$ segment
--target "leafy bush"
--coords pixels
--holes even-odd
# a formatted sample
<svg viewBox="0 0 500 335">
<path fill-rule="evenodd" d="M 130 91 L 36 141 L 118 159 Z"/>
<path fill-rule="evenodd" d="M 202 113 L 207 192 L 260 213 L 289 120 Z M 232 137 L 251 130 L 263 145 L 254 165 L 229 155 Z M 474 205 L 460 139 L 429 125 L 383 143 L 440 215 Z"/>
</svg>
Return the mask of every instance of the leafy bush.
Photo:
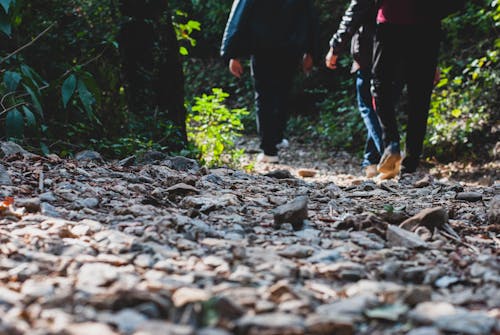
<svg viewBox="0 0 500 335">
<path fill-rule="evenodd" d="M 224 101 L 229 95 L 218 88 L 214 88 L 211 95 L 204 94 L 200 97 L 195 97 L 195 103 L 190 109 L 187 126 L 188 136 L 189 140 L 193 141 L 199 151 L 202 162 L 210 166 L 215 166 L 225 164 L 233 166 L 237 164 L 243 153 L 243 149 L 236 149 L 235 141 L 244 129 L 241 118 L 249 113 L 244 109 L 229 109 L 225 106 Z"/>
</svg>

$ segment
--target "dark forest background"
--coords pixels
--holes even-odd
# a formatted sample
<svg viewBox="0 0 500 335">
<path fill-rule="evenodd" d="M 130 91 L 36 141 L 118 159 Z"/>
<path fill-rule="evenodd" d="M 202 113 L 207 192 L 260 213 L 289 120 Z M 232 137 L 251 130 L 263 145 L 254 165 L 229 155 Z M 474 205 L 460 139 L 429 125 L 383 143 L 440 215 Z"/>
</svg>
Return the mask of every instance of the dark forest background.
<svg viewBox="0 0 500 335">
<path fill-rule="evenodd" d="M 245 77 L 240 80 L 231 77 L 219 53 L 219 45 L 232 2 L 228 0 L 142 0 L 109 0 L 101 1 L 79 0 L 0 0 L 0 140 L 13 140 L 42 152 L 70 156 L 81 149 L 95 149 L 110 158 L 121 158 L 138 151 L 154 149 L 200 157 L 210 152 L 220 154 L 234 146 L 233 133 L 255 133 L 252 84 L 248 69 Z M 463 11 L 444 20 L 444 35 L 440 62 L 441 78 L 434 92 L 426 142 L 426 157 L 444 161 L 466 159 L 479 161 L 492 160 L 499 135 L 500 105 L 499 95 L 500 5 L 497 0 L 471 0 Z M 344 0 L 315 1 L 320 17 L 322 54 L 313 73 L 309 76 L 299 75 L 295 81 L 289 128 L 290 135 L 305 142 L 320 143 L 327 151 L 346 150 L 359 154 L 364 146 L 364 129 L 355 104 L 353 76 L 349 73 L 351 60 L 347 54 L 341 58 L 339 70 L 331 71 L 324 67 L 323 60 L 328 48 L 328 42 L 348 2 Z M 183 123 L 187 117 L 188 125 L 185 130 Z M 213 146 L 202 145 L 212 140 Z M 143 53 L 134 52 L 138 46 Z"/>
</svg>

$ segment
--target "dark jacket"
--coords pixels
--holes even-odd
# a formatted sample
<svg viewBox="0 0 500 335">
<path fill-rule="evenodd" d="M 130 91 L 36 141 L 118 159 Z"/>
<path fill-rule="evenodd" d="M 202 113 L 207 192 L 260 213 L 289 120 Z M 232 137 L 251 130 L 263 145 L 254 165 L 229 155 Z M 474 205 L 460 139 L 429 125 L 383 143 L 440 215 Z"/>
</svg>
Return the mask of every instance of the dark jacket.
<svg viewBox="0 0 500 335">
<path fill-rule="evenodd" d="M 267 53 L 275 51 L 284 52 L 289 52 L 296 55 L 307 53 L 318 56 L 318 35 L 319 29 L 317 24 L 318 20 L 311 0 L 235 0 L 225 30 L 221 47 L 221 55 L 227 59 L 243 57 L 260 53 Z"/>
<path fill-rule="evenodd" d="M 373 40 L 376 24 L 376 14 L 377 6 L 375 0 L 351 0 L 351 1 L 339 25 L 339 27 L 330 40 L 330 44 L 336 55 L 345 51 L 350 42 L 351 45 L 351 53 L 355 61 L 362 68 L 370 68 L 373 46 Z"/>
</svg>

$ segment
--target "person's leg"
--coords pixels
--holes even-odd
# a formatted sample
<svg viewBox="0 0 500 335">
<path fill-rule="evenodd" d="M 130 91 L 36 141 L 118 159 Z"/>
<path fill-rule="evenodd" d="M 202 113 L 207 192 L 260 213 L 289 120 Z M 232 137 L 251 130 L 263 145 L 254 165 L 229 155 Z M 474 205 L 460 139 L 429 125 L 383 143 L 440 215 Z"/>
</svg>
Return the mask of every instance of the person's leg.
<svg viewBox="0 0 500 335">
<path fill-rule="evenodd" d="M 289 117 L 289 111 L 290 95 L 292 88 L 294 78 L 300 62 L 300 57 L 291 55 L 285 56 L 286 53 L 283 54 L 276 62 L 274 74 L 274 93 L 276 112 L 276 116 L 274 125 L 276 133 L 275 134 L 276 146 L 284 139 L 287 124 Z"/>
<path fill-rule="evenodd" d="M 401 30 L 401 26 L 397 26 L 386 24 L 382 24 L 377 27 L 376 36 L 374 46 L 374 53 L 372 73 L 373 77 L 372 82 L 372 90 L 375 103 L 375 108 L 381 124 L 385 148 L 384 152 L 378 166 L 379 172 L 392 176 L 399 172 L 399 163 L 401 159 L 400 150 L 400 139 L 396 117 L 395 106 L 394 85 L 395 79 L 399 77 L 396 72 L 399 68 L 401 61 L 401 40 L 406 38 Z"/>
<path fill-rule="evenodd" d="M 274 92 L 274 76 L 272 66 L 270 66 L 270 61 L 264 56 L 253 56 L 251 61 L 252 71 L 252 75 L 254 80 L 255 94 L 255 107 L 257 118 L 257 126 L 261 142 L 260 147 L 267 156 L 276 156 L 277 154 L 274 123 L 276 118 L 276 110 Z"/>
<path fill-rule="evenodd" d="M 372 105 L 372 97 L 370 89 L 371 74 L 369 70 L 358 70 L 356 74 L 356 88 L 358 108 L 364 122 L 367 132 L 367 139 L 365 148 L 364 159 L 361 165 L 364 167 L 378 163 L 384 148 L 382 137 L 382 131 L 378 117 Z"/>
<path fill-rule="evenodd" d="M 423 147 L 423 143 L 426 131 L 428 115 L 433 85 L 434 76 L 437 64 L 440 31 L 439 27 L 428 27 L 424 30 L 425 34 L 422 34 L 423 28 L 419 27 L 413 32 L 414 50 L 409 54 L 408 79 L 407 85 L 408 97 L 408 118 L 406 144 L 406 152 L 405 157 L 402 163 L 402 172 L 415 172 L 419 162 Z"/>
</svg>

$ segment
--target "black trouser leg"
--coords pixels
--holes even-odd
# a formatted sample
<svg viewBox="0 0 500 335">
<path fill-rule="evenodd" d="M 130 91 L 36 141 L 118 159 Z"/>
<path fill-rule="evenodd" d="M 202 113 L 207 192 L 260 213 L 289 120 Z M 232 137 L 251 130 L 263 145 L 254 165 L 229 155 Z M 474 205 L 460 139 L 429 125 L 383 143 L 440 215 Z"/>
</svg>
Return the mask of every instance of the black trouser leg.
<svg viewBox="0 0 500 335">
<path fill-rule="evenodd" d="M 408 54 L 409 59 L 407 70 L 408 114 L 408 118 L 406 144 L 406 157 L 403 165 L 412 170 L 416 168 L 419 159 L 422 153 L 424 139 L 426 132 L 429 109 L 433 86 L 434 75 L 436 70 L 439 47 L 439 41 L 440 31 L 439 27 L 428 27 L 424 31 L 420 30 L 414 32 L 412 40 L 415 42 L 411 45 L 414 50 Z"/>
<path fill-rule="evenodd" d="M 255 100 L 258 130 L 261 140 L 261 149 L 268 155 L 277 155 L 277 150 L 276 145 L 282 140 L 288 119 L 288 102 L 293 80 L 294 74 L 296 70 L 299 58 L 295 56 L 287 56 L 285 52 L 275 52 L 265 55 L 255 55 L 252 59 L 252 72 L 254 80 L 255 90 Z"/>
<path fill-rule="evenodd" d="M 398 31 L 391 26 L 383 25 L 377 26 L 376 40 L 374 48 L 372 91 L 375 102 L 375 108 L 380 120 L 383 134 L 384 143 L 386 147 L 394 143 L 399 143 L 400 138 L 395 108 L 395 101 L 397 101 L 394 90 L 394 82 L 401 76 L 396 72 L 400 69 L 401 57 L 401 51 L 398 42 Z"/>
</svg>

